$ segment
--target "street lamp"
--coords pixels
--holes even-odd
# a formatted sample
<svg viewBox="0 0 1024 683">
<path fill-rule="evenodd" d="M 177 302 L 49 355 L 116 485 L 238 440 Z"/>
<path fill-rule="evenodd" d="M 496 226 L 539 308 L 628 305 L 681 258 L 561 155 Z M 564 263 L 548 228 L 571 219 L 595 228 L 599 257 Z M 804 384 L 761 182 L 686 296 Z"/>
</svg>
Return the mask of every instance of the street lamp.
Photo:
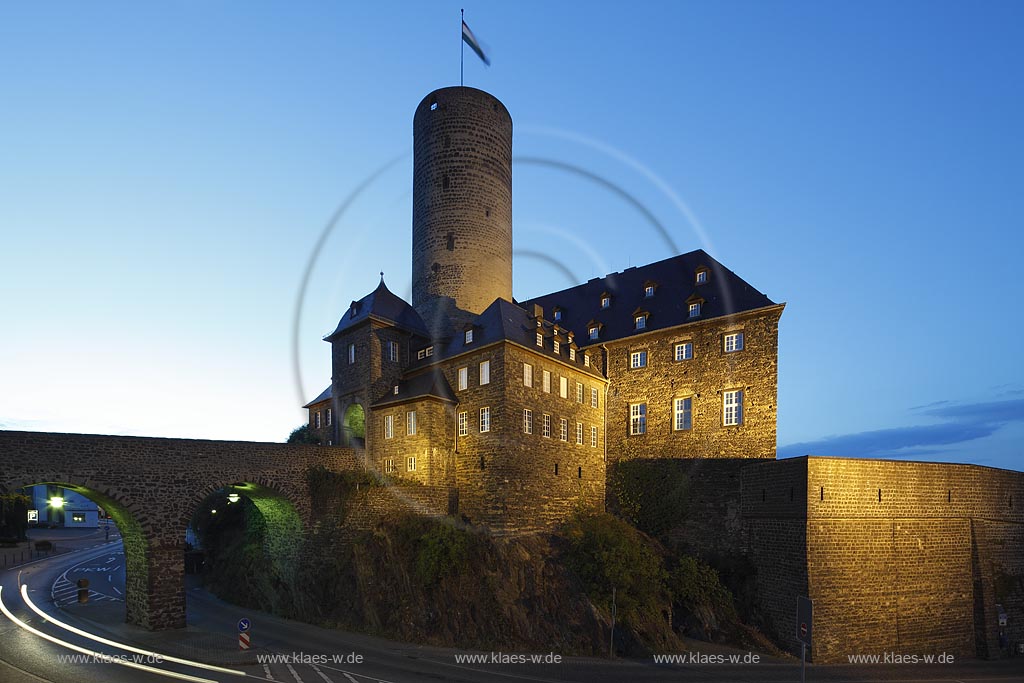
<svg viewBox="0 0 1024 683">
<path fill-rule="evenodd" d="M 240 499 L 240 495 L 237 493 L 230 493 L 227 498 L 230 504 L 231 503 L 237 503 Z"/>
<path fill-rule="evenodd" d="M 49 498 L 49 505 L 54 508 L 62 508 L 64 505 L 64 498 L 60 496 L 54 496 Z"/>
</svg>

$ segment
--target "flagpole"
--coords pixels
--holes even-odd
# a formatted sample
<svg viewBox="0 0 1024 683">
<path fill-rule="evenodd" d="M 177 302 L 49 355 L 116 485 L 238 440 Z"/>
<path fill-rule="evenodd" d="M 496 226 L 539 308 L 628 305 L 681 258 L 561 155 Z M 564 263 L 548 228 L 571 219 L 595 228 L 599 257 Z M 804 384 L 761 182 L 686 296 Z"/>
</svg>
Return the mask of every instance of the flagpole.
<svg viewBox="0 0 1024 683">
<path fill-rule="evenodd" d="M 460 40 L 459 38 L 460 46 L 460 87 L 464 85 L 464 50 L 465 42 L 463 38 L 463 30 L 462 26 L 464 23 L 464 9 L 460 9 L 462 21 L 460 25 Z"/>
</svg>

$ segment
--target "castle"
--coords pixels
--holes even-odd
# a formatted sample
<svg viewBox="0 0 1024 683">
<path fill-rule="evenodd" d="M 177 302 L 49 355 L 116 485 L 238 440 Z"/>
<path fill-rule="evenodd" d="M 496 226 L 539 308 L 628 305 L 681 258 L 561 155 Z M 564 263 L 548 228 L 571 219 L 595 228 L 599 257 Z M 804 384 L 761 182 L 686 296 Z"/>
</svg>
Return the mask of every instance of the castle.
<svg viewBox="0 0 1024 683">
<path fill-rule="evenodd" d="M 523 302 L 512 298 L 512 120 L 506 108 L 490 94 L 472 88 L 452 87 L 431 92 L 417 107 L 414 118 L 412 305 L 390 292 L 382 279 L 376 290 L 351 304 L 327 339 L 332 345 L 332 385 L 308 405 L 311 429 L 324 442 L 362 447 L 369 465 L 381 473 L 457 491 L 459 514 L 498 531 L 532 531 L 561 521 L 578 506 L 603 507 L 607 463 L 640 456 L 775 458 L 778 322 L 783 309 L 700 249 Z"/>
<path fill-rule="evenodd" d="M 619 460 L 686 468 L 690 512 L 681 522 L 688 546 L 698 555 L 740 557 L 751 566 L 749 578 L 763 626 L 782 646 L 799 653 L 796 600 L 805 595 L 816 603 L 811 657 L 817 662 L 844 662 L 846 655 L 884 651 L 998 657 L 1024 648 L 1024 473 L 972 465 L 810 456 L 776 461 L 777 328 L 784 305 L 775 303 L 700 249 L 526 301 L 512 299 L 511 116 L 497 98 L 476 89 L 451 86 L 424 97 L 414 114 L 413 287 L 411 304 L 390 292 L 384 284 L 349 306 L 332 334 L 332 384 L 308 405 L 310 431 L 327 445 L 353 446 L 370 468 L 399 482 L 418 481 L 425 493 L 448 492 L 448 510 L 500 534 L 547 530 L 580 508 L 604 508 L 607 475 Z"/>
</svg>

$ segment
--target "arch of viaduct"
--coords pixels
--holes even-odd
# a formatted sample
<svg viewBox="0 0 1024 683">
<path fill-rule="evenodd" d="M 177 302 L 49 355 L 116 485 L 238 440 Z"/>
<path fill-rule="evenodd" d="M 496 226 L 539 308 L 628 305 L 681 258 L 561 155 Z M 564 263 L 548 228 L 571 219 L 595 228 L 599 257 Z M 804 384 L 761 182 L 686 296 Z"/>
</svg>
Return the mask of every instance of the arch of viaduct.
<svg viewBox="0 0 1024 683">
<path fill-rule="evenodd" d="M 345 448 L 273 443 L 240 442 L 8 431 L 0 431 L 0 495 L 38 484 L 57 484 L 82 494 L 104 507 L 112 516 L 124 538 L 127 578 L 125 598 L 127 622 L 153 630 L 185 627 L 184 553 L 186 528 L 199 505 L 216 490 L 233 487 L 254 502 L 266 519 L 268 551 L 276 562 L 295 550 L 310 522 L 311 511 L 306 471 L 313 466 L 338 471 L 361 469 L 361 462 L 353 450 Z"/>
</svg>

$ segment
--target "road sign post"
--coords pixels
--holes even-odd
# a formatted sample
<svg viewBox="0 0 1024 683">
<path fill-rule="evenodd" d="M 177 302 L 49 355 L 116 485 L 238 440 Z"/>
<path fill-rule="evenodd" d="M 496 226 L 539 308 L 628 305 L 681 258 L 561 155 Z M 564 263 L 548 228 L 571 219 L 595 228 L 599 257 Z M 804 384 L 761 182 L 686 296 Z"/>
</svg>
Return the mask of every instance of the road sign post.
<svg viewBox="0 0 1024 683">
<path fill-rule="evenodd" d="M 241 618 L 238 622 L 239 650 L 249 650 L 251 646 L 251 637 L 249 632 L 251 628 L 251 621 L 247 618 Z"/>
<path fill-rule="evenodd" d="M 813 603 L 809 598 L 799 595 L 797 603 L 796 636 L 801 643 L 801 683 L 805 683 L 806 679 L 806 649 L 812 643 L 813 627 Z"/>
</svg>

